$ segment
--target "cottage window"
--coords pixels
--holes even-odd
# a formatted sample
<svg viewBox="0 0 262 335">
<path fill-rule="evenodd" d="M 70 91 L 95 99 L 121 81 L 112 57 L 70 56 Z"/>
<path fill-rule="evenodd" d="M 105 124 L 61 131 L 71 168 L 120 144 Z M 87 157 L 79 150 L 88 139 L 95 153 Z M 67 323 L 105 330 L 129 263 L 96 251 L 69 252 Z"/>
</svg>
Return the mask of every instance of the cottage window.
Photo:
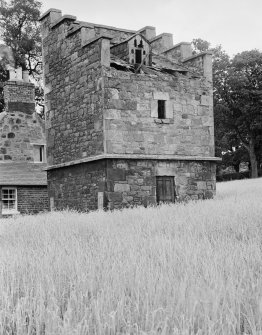
<svg viewBox="0 0 262 335">
<path fill-rule="evenodd" d="M 47 162 L 46 161 L 45 152 L 45 146 L 43 145 L 34 145 L 34 162 L 43 163 Z"/>
<path fill-rule="evenodd" d="M 2 204 L 2 213 L 5 214 L 13 214 L 17 213 L 17 189 L 15 188 L 7 187 L 3 187 L 2 190 L 1 194 Z"/>
<path fill-rule="evenodd" d="M 164 100 L 158 100 L 158 119 L 165 119 L 166 117 L 166 101 Z"/>
</svg>

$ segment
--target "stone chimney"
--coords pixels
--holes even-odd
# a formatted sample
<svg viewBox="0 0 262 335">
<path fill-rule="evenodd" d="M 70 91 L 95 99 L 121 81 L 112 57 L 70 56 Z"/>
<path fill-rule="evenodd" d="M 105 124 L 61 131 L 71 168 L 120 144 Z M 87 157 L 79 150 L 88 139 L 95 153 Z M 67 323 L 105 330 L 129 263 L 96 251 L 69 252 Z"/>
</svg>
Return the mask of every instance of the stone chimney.
<svg viewBox="0 0 262 335">
<path fill-rule="evenodd" d="M 20 112 L 32 115 L 35 111 L 35 85 L 29 82 L 28 72 L 24 71 L 20 68 L 17 69 L 13 69 L 9 70 L 9 81 L 4 83 L 4 99 L 6 107 L 6 111 L 9 113 L 14 112 Z"/>
</svg>

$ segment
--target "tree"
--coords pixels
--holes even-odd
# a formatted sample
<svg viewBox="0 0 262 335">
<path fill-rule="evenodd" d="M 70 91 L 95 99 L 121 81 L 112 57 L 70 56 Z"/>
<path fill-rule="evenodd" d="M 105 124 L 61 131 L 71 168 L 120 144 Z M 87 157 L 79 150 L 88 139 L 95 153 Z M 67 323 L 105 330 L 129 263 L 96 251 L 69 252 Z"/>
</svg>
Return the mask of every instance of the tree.
<svg viewBox="0 0 262 335">
<path fill-rule="evenodd" d="M 216 154 L 224 158 L 224 160 L 234 162 L 235 168 L 241 159 L 246 160 L 246 155 L 243 147 L 248 154 L 251 165 L 251 177 L 257 177 L 258 174 L 257 169 L 262 159 L 262 134 L 262 105 L 262 54 L 258 50 L 246 51 L 241 53 L 230 59 L 221 46 L 210 49 L 210 44 L 202 39 L 196 39 L 192 42 L 195 52 L 199 52 L 208 50 L 213 50 L 213 70 L 214 104 L 215 134 Z M 228 158 L 229 154 L 223 157 L 222 151 L 230 153 L 230 160 Z"/>
<path fill-rule="evenodd" d="M 31 76 L 39 75 L 41 71 L 41 43 L 40 30 L 38 22 L 39 16 L 40 16 L 41 2 L 34 0 L 9 0 L 11 1 L 2 0 L 0 7 L 0 21 L 1 37 L 4 43 L 12 49 L 14 57 L 15 67 L 22 67 L 23 70 L 28 70 Z"/>
<path fill-rule="evenodd" d="M 262 135 L 262 53 L 256 50 L 245 51 L 236 55 L 231 61 L 227 74 L 220 86 L 219 91 L 218 98 L 215 103 L 220 107 L 220 117 L 224 126 L 235 140 L 246 149 L 249 155 L 251 166 L 251 177 L 255 179 L 258 175 L 258 164 L 261 154 L 261 146 L 260 146 Z"/>
<path fill-rule="evenodd" d="M 4 109 L 3 88 L 2 83 L 8 79 L 7 65 L 15 68 L 20 67 L 24 70 L 28 70 L 31 77 L 33 77 L 36 84 L 40 85 L 40 81 L 42 69 L 41 54 L 41 40 L 38 20 L 40 15 L 41 2 L 34 0 L 13 0 L 9 1 L 1 0 L 0 9 L 0 36 L 5 45 L 0 45 L 0 111 L 1 113 Z M 41 96 L 44 92 L 40 87 L 35 93 Z"/>
</svg>

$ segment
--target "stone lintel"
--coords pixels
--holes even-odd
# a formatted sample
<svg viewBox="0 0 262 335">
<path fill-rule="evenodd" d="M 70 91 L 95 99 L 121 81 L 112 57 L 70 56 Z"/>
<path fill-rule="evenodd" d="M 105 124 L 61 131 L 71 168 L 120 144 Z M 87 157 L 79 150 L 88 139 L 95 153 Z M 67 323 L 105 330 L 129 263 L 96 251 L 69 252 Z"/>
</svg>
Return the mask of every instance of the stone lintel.
<svg viewBox="0 0 262 335">
<path fill-rule="evenodd" d="M 167 155 L 160 155 L 126 154 L 128 155 L 120 154 L 101 154 L 103 155 L 92 156 L 94 157 L 89 157 L 81 159 L 63 163 L 55 165 L 51 165 L 46 168 L 45 170 L 51 170 L 70 166 L 99 160 L 108 159 L 124 159 L 147 160 L 164 160 L 187 161 L 210 161 L 219 162 L 223 159 L 216 157 L 193 156 Z"/>
<path fill-rule="evenodd" d="M 61 24 L 65 21 L 67 20 L 71 21 L 75 21 L 77 19 L 76 16 L 68 15 L 63 15 L 63 16 L 51 25 L 51 29 L 53 29 L 57 27 L 57 26 Z"/>
<path fill-rule="evenodd" d="M 39 21 L 41 21 L 46 18 L 46 17 L 52 13 L 57 13 L 62 15 L 62 11 L 58 9 L 52 8 L 51 8 L 45 12 L 40 16 Z"/>
</svg>

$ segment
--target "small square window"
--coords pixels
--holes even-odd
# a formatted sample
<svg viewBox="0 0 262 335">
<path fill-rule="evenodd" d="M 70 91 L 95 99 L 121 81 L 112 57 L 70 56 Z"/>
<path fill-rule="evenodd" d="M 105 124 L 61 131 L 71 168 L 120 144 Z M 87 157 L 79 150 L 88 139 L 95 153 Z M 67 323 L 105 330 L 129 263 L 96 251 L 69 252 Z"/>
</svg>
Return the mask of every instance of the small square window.
<svg viewBox="0 0 262 335">
<path fill-rule="evenodd" d="M 43 163 L 47 162 L 46 161 L 45 152 L 45 146 L 43 145 L 34 145 L 34 162 Z"/>
<path fill-rule="evenodd" d="M 166 101 L 164 100 L 158 100 L 158 119 L 165 119 L 166 117 Z"/>
</svg>

